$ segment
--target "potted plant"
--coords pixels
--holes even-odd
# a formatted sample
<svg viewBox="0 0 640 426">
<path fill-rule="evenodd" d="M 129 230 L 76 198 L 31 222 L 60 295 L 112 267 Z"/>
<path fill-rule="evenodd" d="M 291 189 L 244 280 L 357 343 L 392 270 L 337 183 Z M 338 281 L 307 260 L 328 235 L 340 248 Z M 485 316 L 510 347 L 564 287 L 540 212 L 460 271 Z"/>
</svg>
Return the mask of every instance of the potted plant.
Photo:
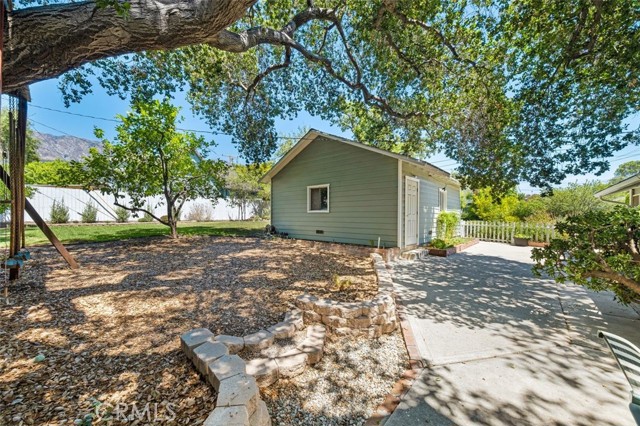
<svg viewBox="0 0 640 426">
<path fill-rule="evenodd" d="M 514 241 L 513 245 L 518 246 L 528 246 L 529 244 L 529 240 L 532 238 L 530 234 L 520 233 L 516 233 L 518 234 L 515 234 L 513 239 Z"/>
</svg>

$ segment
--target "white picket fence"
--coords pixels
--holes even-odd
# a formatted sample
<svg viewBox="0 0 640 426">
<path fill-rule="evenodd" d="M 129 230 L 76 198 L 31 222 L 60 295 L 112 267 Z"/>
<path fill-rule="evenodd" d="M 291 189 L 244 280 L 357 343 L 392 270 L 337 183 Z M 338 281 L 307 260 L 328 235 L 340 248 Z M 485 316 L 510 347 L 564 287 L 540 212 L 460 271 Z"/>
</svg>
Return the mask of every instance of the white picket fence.
<svg viewBox="0 0 640 426">
<path fill-rule="evenodd" d="M 537 242 L 548 242 L 555 237 L 556 232 L 553 224 L 520 222 L 497 222 L 475 221 L 463 221 L 461 225 L 462 231 L 462 235 L 479 239 L 483 241 L 512 243 L 514 235 L 519 234 L 526 234 L 531 236 L 531 240 Z"/>
</svg>

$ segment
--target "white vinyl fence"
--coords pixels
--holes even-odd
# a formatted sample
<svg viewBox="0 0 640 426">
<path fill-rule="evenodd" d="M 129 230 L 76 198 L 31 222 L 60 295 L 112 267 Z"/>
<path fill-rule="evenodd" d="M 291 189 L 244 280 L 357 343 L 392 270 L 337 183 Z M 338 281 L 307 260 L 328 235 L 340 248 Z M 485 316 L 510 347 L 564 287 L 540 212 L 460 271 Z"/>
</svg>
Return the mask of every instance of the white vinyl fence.
<svg viewBox="0 0 640 426">
<path fill-rule="evenodd" d="M 539 242 L 548 242 L 555 237 L 556 232 L 553 224 L 520 222 L 496 222 L 474 221 L 464 221 L 462 224 L 462 235 L 479 239 L 483 241 L 512 243 L 514 235 L 519 234 L 526 234 L 530 236 L 532 241 Z"/>
<path fill-rule="evenodd" d="M 116 207 L 111 196 L 102 195 L 99 191 L 86 191 L 79 187 L 59 187 L 40 185 L 30 185 L 35 191 L 29 200 L 36 210 L 46 221 L 50 220 L 51 209 L 54 201 L 63 202 L 69 209 L 70 222 L 81 222 L 81 215 L 86 206 L 90 203 L 98 208 L 97 221 L 102 222 L 116 222 Z M 231 206 L 226 199 L 219 199 L 214 203 L 207 199 L 199 199 L 186 202 L 183 207 L 181 216 L 184 221 L 193 207 L 197 204 L 209 206 L 211 214 L 211 220 L 238 220 L 249 219 L 254 213 L 250 206 L 243 212 L 239 207 Z M 165 206 L 155 208 L 154 214 L 161 216 L 166 214 Z M 152 205 L 156 204 L 162 199 L 158 197 L 150 197 L 148 201 Z M 130 198 L 126 197 L 119 202 L 123 204 L 128 204 Z M 32 224 L 32 219 L 26 213 L 25 221 Z M 139 219 L 131 216 L 128 221 L 134 222 Z M 143 216 L 140 212 L 139 217 Z"/>
</svg>

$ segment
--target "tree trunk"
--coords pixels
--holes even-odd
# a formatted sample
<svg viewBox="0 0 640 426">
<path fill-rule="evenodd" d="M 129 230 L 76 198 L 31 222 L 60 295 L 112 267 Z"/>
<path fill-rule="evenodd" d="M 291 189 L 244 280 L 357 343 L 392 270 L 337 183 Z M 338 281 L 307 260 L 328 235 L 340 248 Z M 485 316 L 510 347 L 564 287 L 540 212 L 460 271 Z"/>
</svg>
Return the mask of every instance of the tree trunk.
<svg viewBox="0 0 640 426">
<path fill-rule="evenodd" d="M 171 234 L 171 238 L 176 239 L 178 238 L 177 223 L 178 222 L 174 219 L 171 219 L 169 222 L 170 230 Z"/>
<path fill-rule="evenodd" d="M 174 240 L 178 238 L 177 225 L 177 218 L 175 212 L 174 205 L 170 202 L 170 198 L 167 196 L 167 222 L 170 228 L 171 236 Z"/>
<path fill-rule="evenodd" d="M 92 61 L 123 54 L 148 50 L 163 50 L 196 44 L 206 43 L 228 50 L 245 50 L 239 36 L 222 30 L 244 16 L 247 11 L 257 0 L 132 0 L 128 18 L 120 17 L 112 7 L 99 8 L 94 1 L 49 5 L 19 9 L 9 14 L 8 24 L 5 28 L 5 42 L 3 54 L 3 91 L 8 92 L 16 90 L 34 82 L 56 77 L 67 71 Z"/>
</svg>

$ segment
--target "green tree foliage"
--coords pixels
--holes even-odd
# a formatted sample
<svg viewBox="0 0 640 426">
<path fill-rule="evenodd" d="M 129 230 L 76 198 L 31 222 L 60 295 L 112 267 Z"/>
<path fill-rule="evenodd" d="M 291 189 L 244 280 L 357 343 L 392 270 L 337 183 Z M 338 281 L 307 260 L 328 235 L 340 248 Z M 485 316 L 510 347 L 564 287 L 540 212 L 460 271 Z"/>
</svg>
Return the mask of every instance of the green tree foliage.
<svg viewBox="0 0 640 426">
<path fill-rule="evenodd" d="M 90 202 L 85 205 L 85 206 L 82 212 L 81 213 L 81 218 L 83 223 L 94 223 L 97 221 L 98 209 L 97 207 L 94 203 Z"/>
<path fill-rule="evenodd" d="M 476 190 L 490 186 L 504 195 L 521 179 L 544 189 L 560 183 L 568 174 L 601 173 L 608 169 L 606 158 L 626 146 L 640 143 L 640 130 L 628 127 L 626 119 L 637 111 L 640 100 L 636 79 L 629 74 L 640 62 L 640 39 L 635 2 L 624 0 L 599 1 L 509 0 L 467 1 L 326 1 L 313 5 L 308 2 L 259 1 L 229 29 L 240 40 L 257 41 L 248 48 L 219 50 L 210 43 L 161 52 L 153 51 L 98 62 L 65 75 L 64 85 L 68 101 L 75 101 L 91 91 L 89 80 L 96 77 L 111 93 L 141 99 L 185 89 L 193 108 L 216 130 L 229 133 L 248 163 L 259 163 L 271 158 L 277 147 L 276 118 L 291 119 L 303 110 L 352 131 L 359 141 L 419 157 L 441 151 L 458 162 L 461 182 Z"/>
<path fill-rule="evenodd" d="M 495 197 L 491 188 L 483 188 L 470 194 L 471 199 L 465 208 L 464 215 L 464 220 L 475 220 L 490 221 L 511 222 L 523 219 L 519 215 L 523 214 L 523 200 L 513 190 L 500 198 Z"/>
<path fill-rule="evenodd" d="M 132 106 L 132 111 L 125 116 L 117 116 L 121 123 L 116 126 L 117 135 L 114 143 L 104 139 L 103 154 L 93 149 L 85 161 L 84 166 L 87 176 L 86 184 L 97 188 L 102 192 L 114 196 L 116 205 L 134 212 L 141 212 L 170 227 L 172 237 L 177 238 L 177 223 L 185 201 L 201 197 L 215 200 L 219 197 L 226 165 L 222 162 L 206 159 L 213 143 L 190 132 L 183 133 L 176 130 L 179 110 L 167 101 L 154 100 L 149 102 L 135 102 Z M 146 206 L 148 197 L 162 195 L 163 202 L 153 207 L 164 206 L 166 214 L 158 216 Z M 121 204 L 125 193 L 131 198 L 131 205 Z M 96 137 L 103 138 L 103 131 L 96 128 Z"/>
<path fill-rule="evenodd" d="M 635 175 L 640 173 L 640 161 L 635 160 L 633 161 L 629 161 L 622 164 L 618 166 L 614 173 L 614 176 L 610 183 L 613 184 Z"/>
<path fill-rule="evenodd" d="M 307 133 L 311 130 L 308 126 L 300 126 L 296 131 L 283 136 L 273 156 L 273 160 L 277 162 L 280 159 L 286 155 L 291 148 Z"/>
<path fill-rule="evenodd" d="M 34 132 L 29 122 L 27 122 L 27 130 L 25 146 L 26 150 L 25 162 L 28 164 L 32 162 L 38 162 L 40 158 L 38 153 L 38 149 L 40 145 L 40 141 L 35 137 Z M 2 140 L 0 140 L 2 151 L 8 152 L 8 146 L 10 131 L 9 112 L 7 109 L 3 109 L 0 113 L 0 133 Z"/>
<path fill-rule="evenodd" d="M 560 189 L 554 189 L 552 195 L 543 198 L 545 209 L 554 220 L 562 220 L 568 217 L 583 214 L 587 212 L 599 210 L 607 210 L 611 206 L 593 195 L 607 185 L 596 181 L 591 181 L 582 184 L 574 183 L 568 185 L 568 187 Z"/>
<path fill-rule="evenodd" d="M 552 223 L 565 219 L 570 216 L 577 215 L 592 211 L 609 209 L 611 205 L 595 197 L 595 193 L 607 185 L 597 181 L 590 181 L 581 184 L 571 183 L 567 187 L 554 189 L 551 194 L 535 195 L 527 198 L 512 191 L 501 197 L 494 197 L 492 189 L 486 188 L 473 192 L 470 196 L 470 201 L 464 209 L 463 219 L 468 220 L 500 221 L 505 222 L 525 221 L 539 223 Z"/>
<path fill-rule="evenodd" d="M 82 166 L 78 163 L 56 159 L 56 160 L 45 162 L 31 162 L 26 165 L 25 170 L 25 178 L 27 184 L 40 185 L 69 186 L 67 185 L 80 185 L 84 183 L 84 176 L 82 176 Z"/>
<path fill-rule="evenodd" d="M 247 219 L 247 213 L 249 209 L 253 210 L 258 218 L 266 218 L 268 215 L 268 210 L 270 198 L 270 185 L 259 182 L 260 178 L 270 169 L 271 165 L 270 163 L 256 165 L 235 165 L 230 168 L 226 180 L 226 187 L 228 191 L 229 200 L 231 205 L 239 208 L 241 213 L 241 219 Z"/>
<path fill-rule="evenodd" d="M 615 292 L 617 299 L 624 303 L 628 303 L 640 300 L 640 210 L 618 205 L 611 211 L 596 210 L 569 217 L 566 221 L 558 223 L 555 227 L 563 238 L 553 239 L 548 247 L 534 250 L 532 256 L 535 262 L 534 271 L 537 274 L 545 273 L 562 283 L 569 281 L 597 291 L 610 290 Z"/>
<path fill-rule="evenodd" d="M 64 199 L 61 199 L 61 201 L 54 200 L 51 208 L 50 215 L 50 221 L 55 224 L 61 224 L 68 223 L 70 217 L 69 215 L 69 211 L 68 207 L 64 204 Z"/>
</svg>

